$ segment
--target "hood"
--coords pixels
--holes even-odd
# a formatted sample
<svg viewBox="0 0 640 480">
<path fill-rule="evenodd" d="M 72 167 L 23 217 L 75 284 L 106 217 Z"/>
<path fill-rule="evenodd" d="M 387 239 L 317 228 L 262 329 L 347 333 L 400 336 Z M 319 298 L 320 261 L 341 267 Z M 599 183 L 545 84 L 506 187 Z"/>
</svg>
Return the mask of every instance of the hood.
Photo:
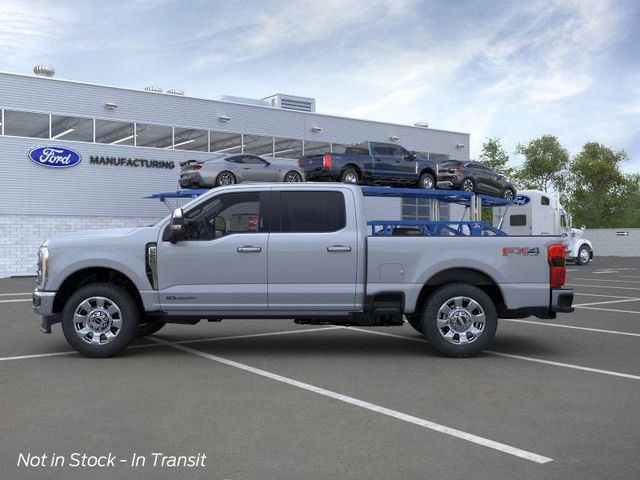
<svg viewBox="0 0 640 480">
<path fill-rule="evenodd" d="M 125 239 L 135 237 L 143 237 L 149 241 L 156 241 L 159 227 L 154 226 L 148 227 L 136 227 L 89 230 L 54 235 L 47 240 L 44 245 L 50 247 L 87 245 L 98 245 L 102 243 L 110 243 L 122 241 Z"/>
</svg>

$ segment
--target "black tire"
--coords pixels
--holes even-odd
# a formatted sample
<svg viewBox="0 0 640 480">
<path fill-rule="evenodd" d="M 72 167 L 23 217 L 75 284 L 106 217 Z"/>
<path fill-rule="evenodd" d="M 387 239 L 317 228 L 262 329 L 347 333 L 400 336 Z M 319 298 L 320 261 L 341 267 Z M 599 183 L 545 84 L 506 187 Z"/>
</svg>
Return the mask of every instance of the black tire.
<svg viewBox="0 0 640 480">
<path fill-rule="evenodd" d="M 283 181 L 287 183 L 298 183 L 303 181 L 302 176 L 299 172 L 295 171 L 290 171 L 286 173 L 286 174 Z"/>
<path fill-rule="evenodd" d="M 216 178 L 215 185 L 217 188 L 218 186 L 231 185 L 238 183 L 234 174 L 228 171 L 221 171 Z M 226 183 L 225 179 L 228 177 L 230 182 Z"/>
<path fill-rule="evenodd" d="M 429 343 L 440 353 L 449 357 L 470 357 L 476 355 L 490 344 L 495 335 L 497 327 L 497 312 L 494 304 L 490 297 L 482 290 L 476 286 L 465 283 L 450 283 L 439 288 L 431 294 L 424 306 L 422 317 L 422 330 Z M 461 334 L 456 333 L 455 329 L 448 327 L 441 328 L 438 324 L 438 311 L 456 297 L 464 297 L 473 301 L 484 311 L 484 323 L 476 337 L 470 332 L 463 333 L 468 343 L 460 343 Z M 450 342 L 444 338 L 446 328 L 453 335 Z M 468 308 L 479 313 L 480 309 L 472 309 L 470 301 L 464 309 Z M 473 323 L 473 319 L 469 316 L 471 326 L 476 327 L 479 323 Z M 447 323 L 454 321 L 450 319 Z M 458 342 L 455 340 L 457 334 Z"/>
<path fill-rule="evenodd" d="M 583 245 L 578 249 L 578 254 L 576 258 L 576 264 L 581 266 L 584 265 L 588 264 L 590 259 L 590 251 L 588 247 L 589 246 Z M 586 261 L 582 259 L 583 253 L 586 251 L 589 255 L 589 259 L 586 260 Z"/>
<path fill-rule="evenodd" d="M 62 328 L 65 337 L 72 347 L 84 355 L 91 357 L 111 357 L 123 351 L 131 342 L 135 338 L 140 317 L 140 313 L 136 302 L 130 294 L 119 286 L 109 283 L 95 283 L 83 287 L 76 291 L 67 301 L 63 309 Z M 106 340 L 106 336 L 101 333 L 97 338 L 105 338 L 105 343 L 92 343 L 88 340 L 83 339 L 77 329 L 74 320 L 74 314 L 86 300 L 95 297 L 102 297 L 112 304 L 116 305 L 119 311 L 120 325 L 117 332 L 110 341 Z M 90 340 L 96 335 L 89 333 L 84 338 L 91 334 Z"/>
<path fill-rule="evenodd" d="M 158 331 L 166 325 L 166 322 L 160 321 L 149 321 L 145 323 L 143 319 L 143 323 L 139 323 L 137 328 L 136 335 L 139 337 L 152 335 Z"/>
<path fill-rule="evenodd" d="M 341 182 L 346 183 L 354 184 L 358 184 L 360 181 L 360 176 L 358 172 L 355 168 L 351 167 L 344 168 L 341 174 Z M 350 178 L 355 178 L 355 181 L 351 181 Z"/>
<path fill-rule="evenodd" d="M 424 189 L 435 189 L 436 185 L 435 180 L 433 175 L 429 173 L 423 173 L 420 177 L 418 185 L 419 188 Z"/>
<path fill-rule="evenodd" d="M 460 188 L 464 191 L 476 192 L 475 191 L 476 185 L 472 178 L 465 178 L 462 183 Z"/>
<path fill-rule="evenodd" d="M 421 315 L 417 314 L 410 314 L 412 315 L 407 315 L 407 321 L 414 329 L 420 333 L 423 333 L 422 326 L 422 320 Z"/>
<path fill-rule="evenodd" d="M 513 200 L 515 199 L 515 193 L 513 189 L 509 187 L 508 187 L 504 189 L 502 193 L 502 197 L 506 199 Z"/>
</svg>

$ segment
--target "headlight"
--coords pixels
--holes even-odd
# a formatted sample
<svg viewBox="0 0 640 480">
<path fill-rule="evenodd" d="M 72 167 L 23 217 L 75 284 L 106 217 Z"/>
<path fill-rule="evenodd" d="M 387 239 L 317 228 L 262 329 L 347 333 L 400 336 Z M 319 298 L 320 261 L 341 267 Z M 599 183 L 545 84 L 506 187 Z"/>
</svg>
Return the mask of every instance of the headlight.
<svg viewBox="0 0 640 480">
<path fill-rule="evenodd" d="M 48 276 L 49 256 L 48 248 L 43 246 L 39 249 L 38 253 L 37 276 L 37 285 L 38 289 L 43 289 L 45 285 Z"/>
</svg>

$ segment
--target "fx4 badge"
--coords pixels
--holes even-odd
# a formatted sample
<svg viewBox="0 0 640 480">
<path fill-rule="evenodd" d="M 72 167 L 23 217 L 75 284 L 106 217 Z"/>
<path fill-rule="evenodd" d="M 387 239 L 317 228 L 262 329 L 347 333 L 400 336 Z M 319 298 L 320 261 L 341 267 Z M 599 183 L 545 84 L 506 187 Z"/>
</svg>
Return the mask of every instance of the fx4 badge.
<svg viewBox="0 0 640 480">
<path fill-rule="evenodd" d="M 505 256 L 513 255 L 526 256 L 539 256 L 541 250 L 537 247 L 504 247 L 502 250 L 502 255 Z"/>
</svg>

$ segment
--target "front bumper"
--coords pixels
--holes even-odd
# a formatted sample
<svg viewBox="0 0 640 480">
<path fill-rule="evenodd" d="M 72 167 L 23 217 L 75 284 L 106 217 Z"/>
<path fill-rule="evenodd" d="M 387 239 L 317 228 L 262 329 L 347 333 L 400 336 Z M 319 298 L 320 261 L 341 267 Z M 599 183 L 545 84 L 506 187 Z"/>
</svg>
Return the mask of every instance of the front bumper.
<svg viewBox="0 0 640 480">
<path fill-rule="evenodd" d="M 42 291 L 36 289 L 32 295 L 32 299 L 33 311 L 37 314 L 42 316 L 41 332 L 46 333 L 51 333 L 51 325 L 60 321 L 59 315 L 54 314 L 53 309 L 56 292 Z"/>
</svg>

